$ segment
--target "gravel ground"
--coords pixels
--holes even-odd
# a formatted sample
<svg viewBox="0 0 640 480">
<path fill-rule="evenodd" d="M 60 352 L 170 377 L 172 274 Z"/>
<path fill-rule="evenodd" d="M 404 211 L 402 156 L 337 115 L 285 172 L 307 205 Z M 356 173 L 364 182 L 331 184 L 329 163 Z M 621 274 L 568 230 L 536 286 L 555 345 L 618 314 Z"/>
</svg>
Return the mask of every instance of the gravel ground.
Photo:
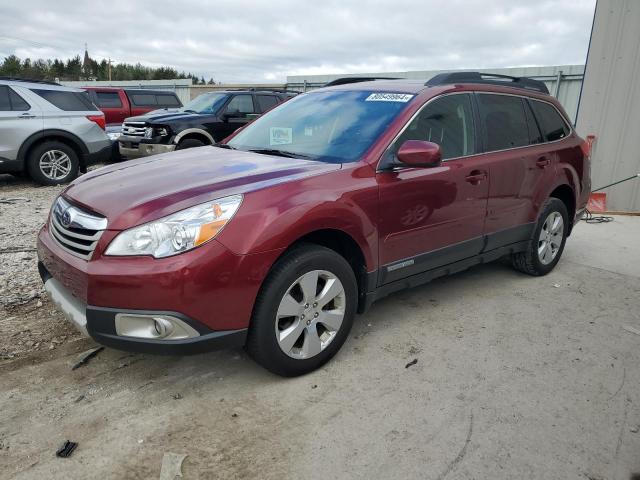
<svg viewBox="0 0 640 480">
<path fill-rule="evenodd" d="M 36 236 L 39 229 L 46 220 L 52 202 L 64 187 L 43 187 L 35 184 L 27 178 L 21 178 L 10 175 L 0 175 L 0 332 L 9 332 L 0 336 L 0 362 L 23 357 L 37 351 L 54 350 L 67 341 L 80 338 L 79 334 L 69 326 L 61 314 L 57 312 L 45 294 L 37 269 Z"/>
</svg>

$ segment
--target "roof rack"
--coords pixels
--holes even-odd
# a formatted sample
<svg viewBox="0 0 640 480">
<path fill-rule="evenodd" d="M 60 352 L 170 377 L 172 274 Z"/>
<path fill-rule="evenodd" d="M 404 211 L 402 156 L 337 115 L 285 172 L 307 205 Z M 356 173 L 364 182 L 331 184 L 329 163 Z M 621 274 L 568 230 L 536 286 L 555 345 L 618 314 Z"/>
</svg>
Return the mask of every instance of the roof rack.
<svg viewBox="0 0 640 480">
<path fill-rule="evenodd" d="M 371 81 L 380 80 L 397 80 L 400 78 L 394 77 L 343 77 L 331 81 L 322 86 L 325 87 L 341 85 Z"/>
<path fill-rule="evenodd" d="M 14 77 L 6 76 L 0 76 L 0 80 L 11 81 L 34 83 L 44 84 L 55 85 L 60 86 L 60 84 L 54 81 L 23 78 Z"/>
<path fill-rule="evenodd" d="M 275 89 L 255 87 L 249 87 L 247 88 L 231 88 L 223 90 L 225 91 L 244 91 L 261 92 L 284 93 L 298 94 L 302 92 L 286 89 Z M 211 90 L 213 91 L 207 93 L 215 92 L 215 90 Z"/>
<path fill-rule="evenodd" d="M 515 87 L 539 92 L 549 94 L 549 91 L 544 82 L 526 77 L 517 77 L 498 74 L 476 72 L 470 71 L 468 72 L 460 72 L 442 73 L 435 76 L 425 83 L 425 86 L 431 86 L 460 83 L 467 83 L 488 84 Z"/>
</svg>

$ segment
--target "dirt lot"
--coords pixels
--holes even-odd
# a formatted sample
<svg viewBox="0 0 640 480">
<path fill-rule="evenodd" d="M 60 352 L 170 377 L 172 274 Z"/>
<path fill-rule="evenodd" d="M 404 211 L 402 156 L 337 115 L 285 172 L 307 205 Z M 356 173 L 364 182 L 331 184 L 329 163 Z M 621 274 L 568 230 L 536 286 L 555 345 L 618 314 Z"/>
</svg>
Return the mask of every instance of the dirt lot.
<svg viewBox="0 0 640 480">
<path fill-rule="evenodd" d="M 33 251 L 0 254 L 1 282 L 0 340 L 4 360 L 0 360 L 0 479 L 159 478 L 164 453 L 188 454 L 182 468 L 185 479 L 273 478 L 532 479 L 627 479 L 640 469 L 640 253 L 640 217 L 617 217 L 611 225 L 578 225 L 556 270 L 544 278 L 532 278 L 516 273 L 504 263 L 495 263 L 386 298 L 356 320 L 352 334 L 337 357 L 321 370 L 301 378 L 284 380 L 259 369 L 240 349 L 189 357 L 157 357 L 104 350 L 83 367 L 70 370 L 79 353 L 94 345 L 74 335 L 41 295 Z M 1 248 L 33 249 L 34 235 L 58 189 L 40 188 L 0 176 L 0 199 L 23 197 L 29 200 L 0 205 Z M 67 438 L 80 444 L 70 459 L 55 458 L 55 451 Z"/>
</svg>

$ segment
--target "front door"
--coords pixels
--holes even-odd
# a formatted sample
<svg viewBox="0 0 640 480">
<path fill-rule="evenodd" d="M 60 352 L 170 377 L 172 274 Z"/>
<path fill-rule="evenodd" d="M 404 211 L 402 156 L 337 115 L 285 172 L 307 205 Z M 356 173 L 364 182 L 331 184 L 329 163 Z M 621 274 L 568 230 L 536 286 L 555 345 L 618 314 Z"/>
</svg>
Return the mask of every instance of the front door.
<svg viewBox="0 0 640 480">
<path fill-rule="evenodd" d="M 228 136 L 236 130 L 245 125 L 255 117 L 256 111 L 253 100 L 253 95 L 249 94 L 238 94 L 233 96 L 222 112 L 222 122 L 219 126 L 220 130 L 223 134 L 221 139 Z"/>
<path fill-rule="evenodd" d="M 43 130 L 43 118 L 41 110 L 36 106 L 32 106 L 19 95 L 19 93 L 9 86 L 0 86 L 0 162 L 9 162 L 17 159 L 18 152 L 24 141 L 30 136 Z"/>
<path fill-rule="evenodd" d="M 441 166 L 430 168 L 400 168 L 393 171 L 384 171 L 377 174 L 380 199 L 379 243 L 380 285 L 477 255 L 483 248 L 482 234 L 485 220 L 489 183 L 486 159 L 480 153 L 471 94 L 462 93 L 445 95 L 429 102 L 408 125 L 386 154 L 394 155 L 405 140 L 425 140 L 440 144 L 443 161 Z"/>
</svg>

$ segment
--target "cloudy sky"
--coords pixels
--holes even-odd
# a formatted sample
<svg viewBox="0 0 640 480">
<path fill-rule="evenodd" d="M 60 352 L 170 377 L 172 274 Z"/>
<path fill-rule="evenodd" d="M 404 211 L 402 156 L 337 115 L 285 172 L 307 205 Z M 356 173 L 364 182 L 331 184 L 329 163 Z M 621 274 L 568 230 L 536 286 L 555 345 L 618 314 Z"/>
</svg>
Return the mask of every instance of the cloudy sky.
<svg viewBox="0 0 640 480">
<path fill-rule="evenodd" d="M 6 27 L 0 31 L 0 58 L 14 53 L 22 58 L 67 58 L 83 53 L 85 41 L 93 58 L 157 66 L 165 65 L 224 82 L 242 81 L 255 82 L 284 81 L 287 75 L 550 65 L 584 63 L 596 0 L 521 1 L 517 0 L 413 0 L 372 1 L 339 0 L 305 1 L 271 0 L 267 1 L 227 0 L 212 1 L 184 0 L 170 2 L 139 0 L 84 2 L 64 0 L 24 0 L 0 3 L 0 24 Z"/>
</svg>

